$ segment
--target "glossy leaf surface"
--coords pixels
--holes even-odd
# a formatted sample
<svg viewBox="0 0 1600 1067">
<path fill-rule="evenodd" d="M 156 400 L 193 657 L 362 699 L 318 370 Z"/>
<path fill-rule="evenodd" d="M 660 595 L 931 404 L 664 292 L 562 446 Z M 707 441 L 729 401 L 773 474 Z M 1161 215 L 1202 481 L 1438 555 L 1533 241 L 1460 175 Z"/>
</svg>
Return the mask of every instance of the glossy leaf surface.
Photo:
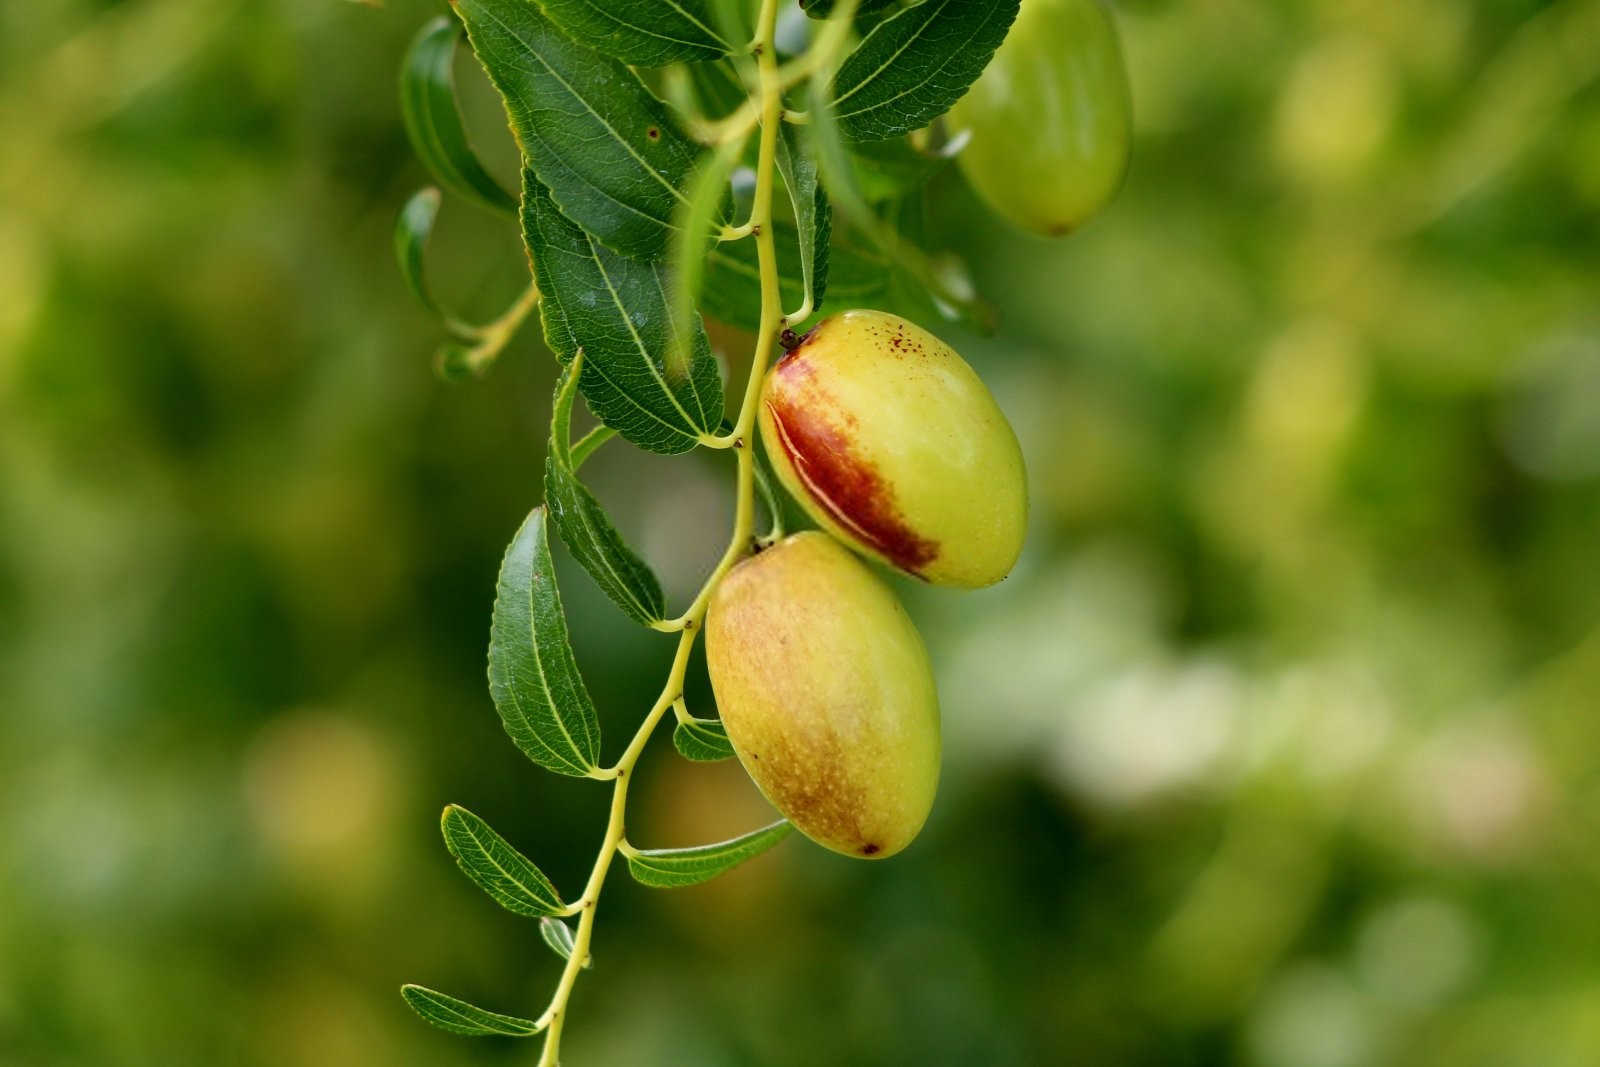
<svg viewBox="0 0 1600 1067">
<path fill-rule="evenodd" d="M 579 44 L 551 23 L 531 0 L 458 0 L 456 8 L 466 25 L 473 49 L 503 98 L 514 134 L 526 159 L 563 213 L 609 248 L 625 255 L 650 259 L 664 255 L 683 187 L 695 164 L 696 148 L 676 127 L 668 110 L 624 63 Z"/>
<path fill-rule="evenodd" d="M 626 854 L 630 873 L 636 881 L 648 886 L 660 888 L 680 888 L 705 882 L 776 845 L 792 832 L 793 826 L 784 819 L 766 827 L 727 841 L 709 845 L 680 849 L 634 850 Z"/>
<path fill-rule="evenodd" d="M 699 762 L 714 762 L 733 757 L 734 751 L 720 722 L 713 720 L 692 719 L 677 723 L 673 735 L 673 745 L 684 758 Z"/>
<path fill-rule="evenodd" d="M 455 51 L 462 34 L 460 25 L 444 15 L 427 22 L 415 37 L 402 64 L 399 87 L 402 118 L 414 151 L 442 185 L 461 196 L 507 214 L 516 210 L 516 201 L 482 166 L 468 140 L 456 100 L 453 66 Z"/>
<path fill-rule="evenodd" d="M 693 62 L 718 58 L 731 51 L 731 46 L 715 28 L 713 16 L 704 0 L 538 0 L 548 17 L 575 39 L 631 65 L 651 67 L 676 62 Z"/>
<path fill-rule="evenodd" d="M 721 421 L 723 407 L 722 384 L 698 315 L 689 326 L 691 343 L 687 375 L 675 379 L 668 374 L 665 358 L 673 339 L 667 273 L 664 264 L 640 262 L 614 253 L 565 217 L 533 173 L 525 170 L 521 218 L 524 237 L 543 298 L 540 308 L 547 342 L 562 362 L 569 362 L 580 349 L 586 354 L 578 385 L 595 416 L 633 443 L 650 451 L 674 454 L 692 450 L 701 434 L 711 432 Z"/>
<path fill-rule="evenodd" d="M 881 140 L 923 127 L 950 108 L 975 81 L 1001 42 L 1019 9 L 1018 0 L 926 0 L 878 24 L 842 64 L 835 80 L 833 104 L 840 129 L 849 140 Z"/>
<path fill-rule="evenodd" d="M 664 617 L 665 602 L 660 584 L 647 564 L 624 543 L 598 501 L 576 475 L 569 441 L 571 409 L 577 393 L 577 380 L 584 358 L 580 351 L 561 373 L 555 393 L 550 446 L 546 462 L 546 500 L 561 536 L 574 557 L 615 604 L 632 619 L 646 625 Z"/>
<path fill-rule="evenodd" d="M 441 830 L 448 849 L 464 873 L 494 900 L 513 913 L 529 917 L 547 916 L 559 913 L 564 907 L 555 888 L 537 867 L 476 815 L 456 805 L 445 808 L 441 821 Z"/>
<path fill-rule="evenodd" d="M 422 1018 L 433 1026 L 454 1034 L 466 1036 L 503 1036 L 524 1037 L 538 1034 L 542 1028 L 532 1020 L 488 1011 L 454 997 L 418 985 L 408 984 L 400 990 L 408 1005 Z"/>
<path fill-rule="evenodd" d="M 530 759 L 552 771 L 575 776 L 587 776 L 597 765 L 600 737 L 599 722 L 572 652 L 548 541 L 545 507 L 532 510 L 508 548 L 501 566 L 491 626 L 489 677 L 491 693 L 508 735 Z"/>
</svg>

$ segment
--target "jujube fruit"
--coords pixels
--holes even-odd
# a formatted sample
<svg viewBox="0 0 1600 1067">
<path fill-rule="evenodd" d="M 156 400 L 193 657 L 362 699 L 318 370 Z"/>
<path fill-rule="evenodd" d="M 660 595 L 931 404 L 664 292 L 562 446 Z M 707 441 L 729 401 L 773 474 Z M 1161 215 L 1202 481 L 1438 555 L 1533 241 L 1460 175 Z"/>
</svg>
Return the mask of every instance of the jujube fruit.
<svg viewBox="0 0 1600 1067">
<path fill-rule="evenodd" d="M 916 836 L 930 811 L 938 780 L 941 742 L 935 685 L 922 639 L 892 591 L 872 571 L 826 534 L 809 531 L 796 534 L 735 566 L 719 583 L 708 609 L 705 634 L 708 671 L 725 730 L 743 766 L 766 797 L 805 835 L 835 852 L 880 859 L 900 851 Z"/>
<path fill-rule="evenodd" d="M 1028 512 L 1022 453 L 1011 427 L 976 373 L 947 344 L 906 320 L 884 312 L 852 310 L 824 319 L 770 370 L 762 392 L 759 420 L 765 449 L 781 482 L 819 524 L 854 548 L 933 584 L 984 587 L 1005 577 L 1021 552 Z"/>
<path fill-rule="evenodd" d="M 1059 236 L 1071 232 L 1110 201 L 1122 183 L 1130 157 L 1131 103 L 1124 60 L 1112 19 L 1098 0 L 1024 0 L 1015 23 L 979 79 L 948 114 L 952 129 L 970 131 L 970 141 L 956 158 L 968 181 L 993 211 L 1019 227 L 1042 235 Z"/>
</svg>

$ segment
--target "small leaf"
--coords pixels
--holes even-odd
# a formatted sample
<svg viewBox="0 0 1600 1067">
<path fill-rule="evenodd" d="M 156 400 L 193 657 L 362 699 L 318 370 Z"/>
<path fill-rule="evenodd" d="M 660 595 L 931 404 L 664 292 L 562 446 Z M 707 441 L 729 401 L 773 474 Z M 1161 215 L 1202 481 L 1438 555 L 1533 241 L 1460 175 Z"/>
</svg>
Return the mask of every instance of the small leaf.
<svg viewBox="0 0 1600 1067">
<path fill-rule="evenodd" d="M 572 554 L 613 602 L 632 619 L 646 625 L 664 618 L 665 604 L 662 588 L 648 565 L 624 543 L 599 503 L 575 475 L 569 442 L 570 414 L 584 357 L 581 350 L 562 372 L 557 384 L 553 410 L 551 441 L 546 463 L 545 495 L 561 536 Z"/>
<path fill-rule="evenodd" d="M 714 28 L 714 19 L 703 0 L 538 0 L 546 15 L 573 38 L 630 65 L 650 67 L 676 62 L 704 61 L 726 55 L 733 48 Z"/>
<path fill-rule="evenodd" d="M 786 123 L 781 129 L 777 143 L 776 162 L 789 194 L 795 216 L 804 291 L 803 304 L 811 310 L 820 310 L 827 285 L 831 231 L 831 207 L 820 181 L 815 157 L 802 150 L 797 132 Z"/>
<path fill-rule="evenodd" d="M 466 875 L 498 903 L 515 914 L 530 917 L 555 915 L 565 908 L 552 884 L 535 866 L 478 816 L 454 804 L 445 808 L 441 821 L 441 829 L 448 849 Z"/>
<path fill-rule="evenodd" d="M 696 148 L 674 125 L 668 108 L 649 92 L 633 71 L 618 61 L 583 46 L 557 29 L 531 0 L 455 0 L 475 52 L 504 99 L 513 131 L 526 159 L 563 214 L 609 248 L 624 255 L 654 260 L 665 253 L 676 209 L 697 156 Z"/>
<path fill-rule="evenodd" d="M 570 926 L 561 919 L 547 917 L 540 919 L 540 931 L 541 937 L 548 947 L 563 959 L 570 959 L 575 946 L 575 938 Z M 592 968 L 592 955 L 581 964 L 583 970 Z"/>
<path fill-rule="evenodd" d="M 771 825 L 734 839 L 715 844 L 683 849 L 625 850 L 630 873 L 640 884 L 661 888 L 675 888 L 693 885 L 706 881 L 767 850 L 783 840 L 794 829 L 787 820 L 781 820 Z"/>
<path fill-rule="evenodd" d="M 455 193 L 496 210 L 509 213 L 516 210 L 516 201 L 482 166 L 468 141 L 457 104 L 453 65 L 456 46 L 462 35 L 461 27 L 445 15 L 427 22 L 416 35 L 402 64 L 400 79 L 400 101 L 403 121 L 413 150 L 441 183 Z"/>
<path fill-rule="evenodd" d="M 953 106 L 980 74 L 1004 38 L 1018 11 L 1020 0 L 926 0 L 878 24 L 843 62 L 834 83 L 834 106 L 839 127 L 847 139 L 859 141 L 888 139 L 923 127 Z"/>
<path fill-rule="evenodd" d="M 686 721 L 680 721 L 674 729 L 673 743 L 678 752 L 686 759 L 699 762 L 714 762 L 733 757 L 735 753 L 721 723 L 717 721 L 690 718 Z"/>
<path fill-rule="evenodd" d="M 723 408 L 722 383 L 699 317 L 690 325 L 692 344 L 688 374 L 675 382 L 666 373 L 665 356 L 672 337 L 665 266 L 628 259 L 609 250 L 563 215 L 532 171 L 525 169 L 521 218 L 524 237 L 542 296 L 540 310 L 548 343 L 562 362 L 569 362 L 580 348 L 586 356 L 578 384 L 595 416 L 639 447 L 668 455 L 688 451 L 721 420 Z"/>
<path fill-rule="evenodd" d="M 475 329 L 445 312 L 437 302 L 428 283 L 424 263 L 426 248 L 434 226 L 441 203 L 440 190 L 434 187 L 427 187 L 420 190 L 409 199 L 397 216 L 394 234 L 394 244 L 397 261 L 403 277 L 413 294 L 425 308 L 440 318 L 447 331 L 460 340 L 469 341 L 475 339 Z"/>
<path fill-rule="evenodd" d="M 538 1023 L 523 1018 L 491 1012 L 455 998 L 418 985 L 409 984 L 402 987 L 402 995 L 410 1007 L 423 1019 L 437 1028 L 455 1034 L 467 1036 L 485 1036 L 492 1035 L 522 1037 L 535 1035 L 543 1029 Z"/>
<path fill-rule="evenodd" d="M 531 760 L 547 769 L 574 776 L 587 776 L 596 768 L 600 736 L 598 719 L 572 653 L 548 542 L 545 507 L 534 508 L 508 547 L 501 566 L 492 618 L 489 669 L 490 692 L 508 735 Z"/>
</svg>

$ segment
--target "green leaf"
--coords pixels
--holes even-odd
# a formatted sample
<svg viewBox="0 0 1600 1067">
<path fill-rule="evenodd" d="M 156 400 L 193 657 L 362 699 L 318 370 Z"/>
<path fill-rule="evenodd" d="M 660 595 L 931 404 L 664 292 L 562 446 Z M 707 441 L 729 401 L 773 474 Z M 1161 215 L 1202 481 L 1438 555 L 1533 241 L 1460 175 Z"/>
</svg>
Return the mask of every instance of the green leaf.
<svg viewBox="0 0 1600 1067">
<path fill-rule="evenodd" d="M 816 158 L 802 150 L 797 132 L 787 124 L 783 124 L 777 143 L 776 162 L 789 194 L 795 217 L 802 275 L 804 304 L 814 311 L 821 308 L 827 285 L 831 231 L 831 207 L 820 181 Z"/>
<path fill-rule="evenodd" d="M 630 873 L 640 884 L 660 888 L 678 888 L 702 883 L 767 850 L 783 840 L 794 828 L 785 819 L 771 825 L 734 839 L 715 844 L 683 849 L 640 850 L 625 848 Z"/>
<path fill-rule="evenodd" d="M 401 992 L 408 1005 L 425 1021 L 438 1028 L 454 1034 L 469 1036 L 485 1036 L 492 1035 L 522 1037 L 535 1035 L 543 1029 L 538 1023 L 523 1018 L 491 1012 L 455 998 L 418 985 L 408 984 L 402 987 Z"/>
<path fill-rule="evenodd" d="M 732 757 L 735 753 L 721 723 L 717 721 L 691 718 L 686 721 L 680 721 L 674 729 L 673 743 L 678 752 L 686 759 L 701 762 L 714 762 Z"/>
<path fill-rule="evenodd" d="M 500 569 L 491 627 L 489 674 L 491 694 L 508 735 L 531 760 L 547 769 L 574 776 L 586 776 L 596 769 L 600 736 L 598 719 L 572 653 L 546 532 L 546 510 L 542 505 L 531 512 L 508 547 Z"/>
<path fill-rule="evenodd" d="M 624 255 L 654 260 L 665 253 L 684 185 L 695 164 L 697 149 L 674 125 L 668 108 L 653 96 L 628 66 L 579 44 L 555 27 L 531 0 L 455 0 L 475 52 L 504 99 L 511 125 L 525 158 L 563 213 L 609 248 Z"/>
<path fill-rule="evenodd" d="M 397 261 L 403 277 L 413 294 L 425 308 L 441 319 L 447 331 L 461 341 L 475 341 L 477 330 L 444 311 L 433 296 L 425 271 L 425 253 L 441 203 L 441 190 L 431 186 L 420 190 L 409 199 L 397 216 L 394 234 L 394 245 Z"/>
<path fill-rule="evenodd" d="M 528 917 L 556 915 L 565 907 L 553 885 L 534 865 L 478 816 L 454 804 L 445 808 L 441 821 L 441 830 L 448 849 L 462 871 L 494 900 L 513 913 Z"/>
<path fill-rule="evenodd" d="M 516 210 L 516 201 L 482 166 L 468 141 L 457 104 L 453 67 L 456 46 L 462 34 L 460 26 L 446 16 L 440 16 L 426 23 L 415 37 L 403 61 L 399 85 L 402 118 L 413 149 L 442 185 L 459 195 L 499 211 L 510 213 Z"/>
<path fill-rule="evenodd" d="M 820 20 L 830 18 L 839 0 L 800 0 L 801 9 L 809 17 Z M 859 0 L 855 13 L 858 18 L 865 15 L 870 15 L 893 7 L 899 0 Z"/>
<path fill-rule="evenodd" d="M 575 946 L 574 934 L 567 923 L 557 918 L 545 917 L 540 920 L 540 936 L 549 948 L 563 959 L 570 959 Z M 581 964 L 583 970 L 592 968 L 592 955 Z"/>
<path fill-rule="evenodd" d="M 839 127 L 847 139 L 860 141 L 888 139 L 924 126 L 953 106 L 980 74 L 1004 38 L 1018 11 L 1020 0 L 926 0 L 878 24 L 842 64 L 834 84 L 834 105 Z"/>
<path fill-rule="evenodd" d="M 594 415 L 639 447 L 668 455 L 688 451 L 722 419 L 722 384 L 698 315 L 691 325 L 692 349 L 687 375 L 675 381 L 668 375 L 664 359 L 673 338 L 665 265 L 645 263 L 615 254 L 564 216 L 534 174 L 525 168 L 521 220 L 524 237 L 543 298 L 540 309 L 548 344 L 562 362 L 570 362 L 580 348 L 586 354 L 579 385 Z"/>
<path fill-rule="evenodd" d="M 716 30 L 708 6 L 701 0 L 538 0 L 546 15 L 572 37 L 628 64 L 649 67 L 714 59 L 729 53 L 733 48 Z"/>
<path fill-rule="evenodd" d="M 570 444 L 570 415 L 584 358 L 581 350 L 562 372 L 557 384 L 553 409 L 551 441 L 546 463 L 545 496 L 560 533 L 572 554 L 613 602 L 632 619 L 646 625 L 664 618 L 665 602 L 660 584 L 646 563 L 624 543 L 599 503 L 575 475 Z"/>
</svg>

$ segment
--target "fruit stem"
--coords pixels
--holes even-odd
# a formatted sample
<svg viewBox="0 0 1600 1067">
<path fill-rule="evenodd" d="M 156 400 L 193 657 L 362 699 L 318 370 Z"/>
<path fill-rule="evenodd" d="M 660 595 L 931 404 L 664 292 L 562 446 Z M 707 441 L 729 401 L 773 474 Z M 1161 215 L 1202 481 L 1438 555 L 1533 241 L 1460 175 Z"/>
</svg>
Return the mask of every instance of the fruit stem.
<svg viewBox="0 0 1600 1067">
<path fill-rule="evenodd" d="M 634 767 L 665 713 L 681 703 L 686 670 L 712 595 L 719 581 L 746 552 L 753 531 L 755 463 L 751 443 L 757 402 L 768 359 L 782 322 L 776 251 L 771 221 L 777 137 L 783 111 L 783 86 L 774 54 L 778 0 L 762 0 L 753 47 L 759 70 L 759 111 L 761 126 L 755 195 L 749 224 L 756 240 L 761 281 L 761 318 L 747 386 L 735 428 L 721 447 L 734 447 L 737 465 L 734 527 L 727 548 L 688 609 L 679 618 L 658 623 L 655 628 L 679 632 L 677 649 L 663 689 L 623 753 L 602 775 L 614 781 L 607 829 L 584 891 L 574 906 L 579 919 L 572 950 L 548 1007 L 538 1022 L 547 1028 L 538 1067 L 558 1067 L 559 1045 L 571 993 L 584 960 L 589 958 L 597 905 L 610 866 L 625 838 L 626 801 Z"/>
</svg>

